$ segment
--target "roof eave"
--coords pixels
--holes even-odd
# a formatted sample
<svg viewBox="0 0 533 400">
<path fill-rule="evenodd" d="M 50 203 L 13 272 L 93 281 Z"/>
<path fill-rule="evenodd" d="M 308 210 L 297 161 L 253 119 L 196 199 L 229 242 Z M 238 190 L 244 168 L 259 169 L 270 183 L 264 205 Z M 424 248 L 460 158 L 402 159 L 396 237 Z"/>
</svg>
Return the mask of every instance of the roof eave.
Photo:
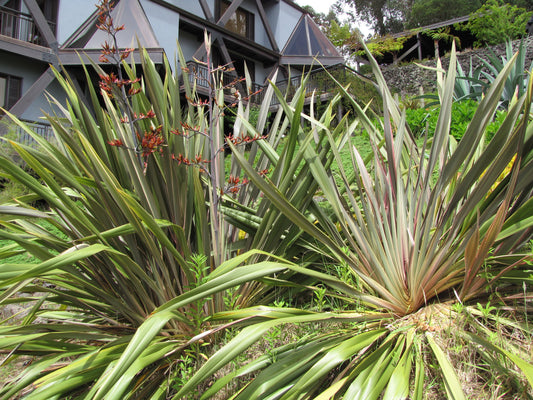
<svg viewBox="0 0 533 400">
<path fill-rule="evenodd" d="M 307 56 L 292 56 L 282 56 L 280 62 L 283 65 L 317 65 L 321 64 L 327 66 L 339 64 L 343 64 L 345 61 L 343 57 L 331 57 L 319 56 L 315 57 Z"/>
</svg>

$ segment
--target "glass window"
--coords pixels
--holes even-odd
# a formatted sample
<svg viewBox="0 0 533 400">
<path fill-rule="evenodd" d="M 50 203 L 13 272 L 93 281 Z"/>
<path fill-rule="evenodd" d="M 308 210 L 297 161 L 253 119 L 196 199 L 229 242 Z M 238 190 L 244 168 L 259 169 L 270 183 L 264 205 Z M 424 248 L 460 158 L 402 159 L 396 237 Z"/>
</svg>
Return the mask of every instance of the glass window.
<svg viewBox="0 0 533 400">
<path fill-rule="evenodd" d="M 253 35 L 254 27 L 253 14 L 241 8 L 237 8 L 236 12 L 233 14 L 225 25 L 225 28 L 235 33 L 252 40 L 254 39 L 254 33 Z M 219 6 L 218 19 L 222 16 L 229 7 L 231 3 L 224 0 L 219 1 Z"/>
<path fill-rule="evenodd" d="M 0 74 L 0 107 L 7 109 L 11 108 L 21 97 L 22 85 L 22 79 L 17 77 L 12 76 L 3 74 Z"/>
</svg>

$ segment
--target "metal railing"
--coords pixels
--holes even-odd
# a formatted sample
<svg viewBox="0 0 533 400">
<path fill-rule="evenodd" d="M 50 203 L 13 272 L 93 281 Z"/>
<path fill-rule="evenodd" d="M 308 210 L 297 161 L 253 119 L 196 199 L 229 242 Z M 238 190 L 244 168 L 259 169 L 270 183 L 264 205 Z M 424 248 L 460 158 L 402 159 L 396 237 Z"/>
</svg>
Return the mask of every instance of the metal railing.
<svg viewBox="0 0 533 400">
<path fill-rule="evenodd" d="M 54 136 L 53 131 L 50 125 L 41 122 L 29 121 L 25 120 L 24 122 L 30 127 L 32 131 L 47 141 L 55 140 Z M 26 131 L 19 127 L 17 127 L 16 132 L 18 141 L 25 144 L 32 145 L 36 144 L 36 142 Z"/>
<path fill-rule="evenodd" d="M 276 85 L 279 90 L 286 95 L 286 100 L 291 101 L 297 89 L 301 86 L 303 78 L 307 77 L 305 88 L 307 95 L 311 96 L 314 91 L 318 95 L 327 94 L 331 93 L 336 87 L 337 85 L 331 77 L 332 75 L 338 82 L 345 82 L 348 75 L 357 72 L 342 64 L 338 64 L 329 67 L 316 69 L 309 72 L 304 71 L 301 75 L 293 77 L 289 79 L 277 82 Z M 278 102 L 276 98 L 272 100 L 277 104 Z"/>
<path fill-rule="evenodd" d="M 37 146 L 37 143 L 35 139 L 23 129 L 17 125 L 13 123 L 1 121 L 0 124 L 0 136 L 3 136 L 8 139 L 11 139 L 19 143 L 30 146 Z M 41 122 L 26 120 L 20 120 L 23 122 L 35 133 L 39 136 L 50 142 L 55 140 L 55 138 L 51 125 Z"/>
<path fill-rule="evenodd" d="M 369 79 L 344 64 L 338 64 L 329 67 L 316 69 L 309 72 L 303 71 L 302 75 L 295 76 L 289 79 L 276 82 L 276 86 L 285 96 L 289 103 L 302 83 L 303 77 L 307 77 L 305 85 L 305 89 L 308 96 L 311 96 L 314 91 L 316 95 L 330 94 L 336 89 L 337 85 L 332 78 L 342 83 L 346 81 L 349 76 L 356 75 L 367 81 Z M 200 88 L 209 89 L 210 81 L 208 75 L 208 70 L 205 65 L 192 61 L 187 63 L 187 67 L 188 71 L 187 76 L 190 84 Z M 230 89 L 239 90 L 243 98 L 248 98 L 250 93 L 246 92 L 246 86 L 245 81 L 238 85 L 232 85 L 230 84 L 236 77 L 225 73 L 223 77 L 223 85 L 228 88 L 226 94 L 231 94 Z M 253 82 L 250 92 L 253 93 L 259 92 L 249 98 L 249 101 L 255 104 L 262 104 L 266 87 Z M 279 104 L 277 97 L 273 97 L 271 104 L 273 106 Z"/>
<path fill-rule="evenodd" d="M 252 83 L 250 89 L 250 93 L 247 92 L 246 86 L 246 82 L 236 81 L 237 77 L 235 74 L 224 72 L 222 76 L 222 83 L 226 95 L 232 95 L 238 90 L 242 97 L 246 97 L 251 93 L 258 91 L 264 87 L 256 83 Z M 187 74 L 188 80 L 191 85 L 195 83 L 197 87 L 208 89 L 210 88 L 210 80 L 207 66 L 194 61 L 189 61 L 187 64 Z"/>
<path fill-rule="evenodd" d="M 32 16 L 28 14 L 2 6 L 0 6 L 0 34 L 16 39 L 35 44 L 42 45 L 46 45 L 39 30 L 36 25 Z M 49 20 L 48 23 L 53 31 L 55 32 L 57 24 Z"/>
</svg>

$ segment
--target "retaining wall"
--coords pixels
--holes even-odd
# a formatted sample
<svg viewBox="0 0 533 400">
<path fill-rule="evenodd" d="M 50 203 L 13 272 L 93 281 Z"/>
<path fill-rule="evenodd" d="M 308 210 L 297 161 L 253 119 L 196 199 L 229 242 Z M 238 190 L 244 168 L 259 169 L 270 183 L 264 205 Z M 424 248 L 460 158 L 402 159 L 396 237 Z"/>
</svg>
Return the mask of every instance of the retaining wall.
<svg viewBox="0 0 533 400">
<path fill-rule="evenodd" d="M 410 96 L 420 94 L 421 87 L 425 93 L 436 91 L 436 72 L 422 68 L 414 63 L 403 65 L 394 65 L 382 67 L 382 72 L 389 86 L 398 90 L 402 96 Z M 500 57 L 506 55 L 506 47 L 504 43 L 500 45 L 477 49 L 468 49 L 457 53 L 457 57 L 466 75 L 472 62 L 473 69 L 482 64 L 480 58 L 487 59 L 491 54 L 491 50 Z M 524 39 L 526 50 L 526 68 L 529 68 L 533 60 L 533 35 Z M 416 63 L 431 67 L 436 67 L 436 60 L 423 60 Z M 440 60 L 446 70 L 449 65 L 449 57 L 444 57 Z M 521 40 L 513 41 L 513 50 L 517 51 Z"/>
</svg>

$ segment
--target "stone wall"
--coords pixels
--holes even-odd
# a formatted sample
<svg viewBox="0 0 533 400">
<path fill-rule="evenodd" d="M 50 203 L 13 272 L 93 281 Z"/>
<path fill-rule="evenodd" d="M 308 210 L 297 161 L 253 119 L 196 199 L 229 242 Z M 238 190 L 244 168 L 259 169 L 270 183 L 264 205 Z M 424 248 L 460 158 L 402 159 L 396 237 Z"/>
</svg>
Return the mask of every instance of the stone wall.
<svg viewBox="0 0 533 400">
<path fill-rule="evenodd" d="M 420 87 L 426 93 L 436 91 L 436 71 L 426 69 L 412 63 L 406 65 L 384 66 L 382 69 L 383 74 L 390 88 L 397 89 L 402 96 L 410 96 L 420 94 Z M 491 53 L 488 47 L 483 49 L 465 50 L 457 53 L 457 57 L 465 73 L 469 72 L 471 61 L 474 69 L 481 64 L 480 58 L 488 59 Z M 525 38 L 526 56 L 526 68 L 529 68 L 533 60 L 533 36 Z M 491 47 L 492 51 L 499 56 L 506 54 L 505 44 Z M 416 63 L 430 67 L 436 67 L 436 60 L 423 60 Z M 447 69 L 449 64 L 449 58 L 444 56 L 441 60 L 445 69 Z M 513 50 L 517 52 L 521 40 L 513 41 Z"/>
</svg>

